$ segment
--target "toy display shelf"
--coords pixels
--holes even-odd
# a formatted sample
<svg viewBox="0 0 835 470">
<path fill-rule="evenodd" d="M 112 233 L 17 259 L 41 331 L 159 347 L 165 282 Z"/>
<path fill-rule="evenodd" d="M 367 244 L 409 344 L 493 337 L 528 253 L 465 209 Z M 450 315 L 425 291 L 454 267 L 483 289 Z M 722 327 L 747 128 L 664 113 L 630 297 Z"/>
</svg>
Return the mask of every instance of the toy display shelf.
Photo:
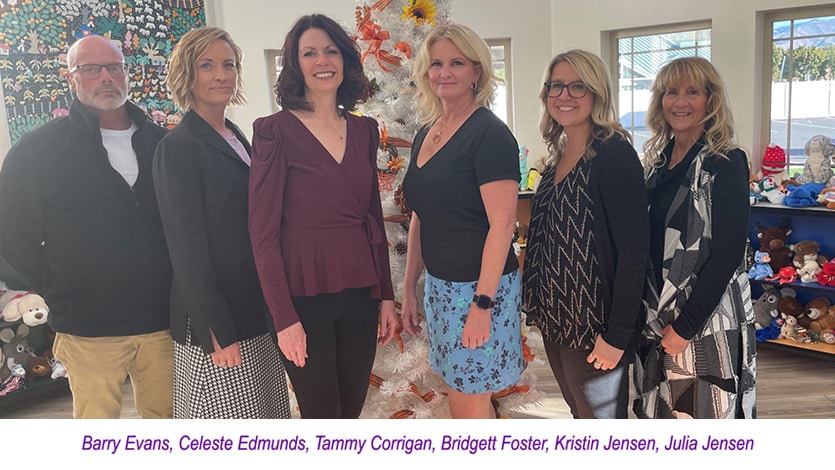
<svg viewBox="0 0 835 470">
<path fill-rule="evenodd" d="M 821 245 L 820 253 L 830 258 L 835 257 L 835 211 L 818 206 L 794 207 L 759 201 L 751 207 L 749 227 L 749 239 L 754 250 L 760 247 L 755 226 L 757 222 L 766 227 L 778 225 L 783 217 L 788 217 L 792 232 L 789 236 L 789 244 L 804 240 L 815 240 Z M 781 284 L 776 281 L 752 281 L 753 294 L 755 298 L 759 296 L 761 286 L 765 284 L 781 287 L 790 287 L 796 291 L 798 299 L 804 304 L 815 297 L 826 296 L 835 303 L 835 287 L 825 286 L 818 283 L 805 283 L 797 282 Z M 776 339 L 757 344 L 763 345 L 835 359 L 835 345 L 823 343 L 804 343 L 786 339 Z"/>
<path fill-rule="evenodd" d="M 27 403 L 33 403 L 40 400 L 66 394 L 70 392 L 68 380 L 62 377 L 53 380 L 49 377 L 45 377 L 26 382 L 25 389 L 18 390 L 0 398 L 0 415 L 6 414 L 13 411 L 17 411 L 26 406 Z"/>
<path fill-rule="evenodd" d="M 527 190 L 525 191 L 519 191 L 518 195 L 517 210 L 517 220 L 522 224 L 529 226 L 530 222 L 531 208 L 531 200 L 534 194 L 534 191 Z M 524 260 L 526 244 L 522 243 L 520 244 L 521 252 L 518 257 L 520 268 L 524 265 Z"/>
</svg>

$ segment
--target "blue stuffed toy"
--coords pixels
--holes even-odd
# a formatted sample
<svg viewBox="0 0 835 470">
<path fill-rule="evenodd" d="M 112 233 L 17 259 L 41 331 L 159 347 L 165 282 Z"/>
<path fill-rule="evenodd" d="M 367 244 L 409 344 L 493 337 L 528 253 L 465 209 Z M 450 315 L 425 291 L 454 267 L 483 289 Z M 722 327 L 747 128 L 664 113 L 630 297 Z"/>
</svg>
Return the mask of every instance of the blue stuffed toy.
<svg viewBox="0 0 835 470">
<path fill-rule="evenodd" d="M 770 264 L 771 259 L 768 252 L 756 251 L 754 255 L 754 262 L 748 274 L 748 279 L 759 280 L 763 280 L 774 275 L 773 270 Z"/>
<path fill-rule="evenodd" d="M 783 200 L 783 204 L 792 207 L 799 207 L 818 206 L 817 197 L 827 184 L 821 183 L 807 183 L 797 186 L 790 184 L 786 186 L 788 193 Z"/>
</svg>

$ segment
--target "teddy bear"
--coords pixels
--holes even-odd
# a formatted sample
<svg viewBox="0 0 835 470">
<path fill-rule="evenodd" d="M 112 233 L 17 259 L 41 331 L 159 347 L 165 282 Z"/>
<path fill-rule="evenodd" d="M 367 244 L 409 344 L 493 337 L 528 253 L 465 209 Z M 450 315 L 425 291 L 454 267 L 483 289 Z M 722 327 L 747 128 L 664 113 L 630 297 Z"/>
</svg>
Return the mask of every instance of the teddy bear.
<svg viewBox="0 0 835 470">
<path fill-rule="evenodd" d="M 799 319 L 805 317 L 806 311 L 804 305 L 796 298 L 796 294 L 792 289 L 792 293 L 784 292 L 777 304 L 777 309 L 781 318 L 786 319 L 784 318 L 792 317 L 799 322 Z"/>
<path fill-rule="evenodd" d="M 787 158 L 785 150 L 775 143 L 770 143 L 766 149 L 762 158 L 760 170 L 757 173 L 757 180 L 760 181 L 765 177 L 772 176 L 778 186 L 785 180 L 789 178 L 787 167 Z"/>
<path fill-rule="evenodd" d="M 828 332 L 835 330 L 835 306 L 831 306 L 825 311 L 819 317 L 811 322 L 809 329 L 816 331 L 822 334 Z"/>
<path fill-rule="evenodd" d="M 748 278 L 755 280 L 762 280 L 774 275 L 773 271 L 769 263 L 770 261 L 770 255 L 766 252 L 758 251 L 754 253 L 754 263 L 748 273 Z"/>
<path fill-rule="evenodd" d="M 51 374 L 52 370 L 52 367 L 48 359 L 44 356 L 32 356 L 25 365 L 26 375 L 27 382 L 29 380 L 45 377 Z"/>
<path fill-rule="evenodd" d="M 820 254 L 820 243 L 810 240 L 803 240 L 794 244 L 791 249 L 794 254 L 792 262 L 797 269 L 797 274 L 801 282 L 809 283 L 817 281 L 817 277 L 821 271 L 821 265 L 828 261 L 827 257 Z"/>
<path fill-rule="evenodd" d="M 810 328 L 813 321 L 819 318 L 827 312 L 831 306 L 831 302 L 829 298 L 825 296 L 820 296 L 809 301 L 804 308 L 804 312 L 798 319 L 798 324 L 804 328 Z"/>
<path fill-rule="evenodd" d="M 778 273 L 780 269 L 786 266 L 792 266 L 791 258 L 792 252 L 787 246 L 788 242 L 788 237 L 792 232 L 790 225 L 790 219 L 787 217 L 783 217 L 777 226 L 766 227 L 762 225 L 757 221 L 755 226 L 760 243 L 759 251 L 768 252 L 770 259 L 769 263 L 774 273 Z"/>
<path fill-rule="evenodd" d="M 831 157 L 835 151 L 835 145 L 833 145 L 832 139 L 823 135 L 815 135 L 804 145 L 804 152 L 807 157 L 802 174 L 796 178 L 801 184 L 812 183 L 827 183 L 833 175 L 833 171 L 831 167 Z"/>
<path fill-rule="evenodd" d="M 3 307 L 2 314 L 3 318 L 8 322 L 15 322 L 22 319 L 25 324 L 31 327 L 46 323 L 49 310 L 43 298 L 38 294 L 31 292 L 16 295 Z"/>
<path fill-rule="evenodd" d="M 820 191 L 816 199 L 819 205 L 826 208 L 831 210 L 835 210 L 835 176 L 832 176 L 826 184 L 824 188 Z"/>
</svg>

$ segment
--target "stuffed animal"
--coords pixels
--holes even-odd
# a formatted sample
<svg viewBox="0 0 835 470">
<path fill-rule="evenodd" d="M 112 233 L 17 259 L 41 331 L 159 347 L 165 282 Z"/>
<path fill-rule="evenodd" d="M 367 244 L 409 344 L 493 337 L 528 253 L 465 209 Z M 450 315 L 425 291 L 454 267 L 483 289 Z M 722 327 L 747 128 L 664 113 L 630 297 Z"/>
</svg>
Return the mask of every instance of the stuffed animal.
<svg viewBox="0 0 835 470">
<path fill-rule="evenodd" d="M 803 321 L 799 321 L 799 324 L 805 328 L 810 328 L 812 321 L 817 320 L 826 314 L 831 306 L 832 306 L 831 301 L 827 296 L 820 296 L 809 301 L 804 308 L 805 314 L 803 317 Z"/>
<path fill-rule="evenodd" d="M 792 293 L 785 292 L 778 302 L 777 308 L 781 318 L 793 317 L 799 322 L 801 318 L 804 318 L 806 313 L 805 308 L 796 298 L 796 294 L 792 289 Z"/>
<path fill-rule="evenodd" d="M 55 380 L 55 379 L 63 377 L 66 378 L 68 377 L 68 372 L 65 366 L 52 354 L 51 350 L 47 350 L 45 356 L 48 360 L 51 367 L 51 379 Z"/>
<path fill-rule="evenodd" d="M 824 183 L 809 182 L 798 186 L 792 185 L 787 185 L 787 193 L 783 200 L 782 204 L 791 207 L 804 207 L 817 206 L 819 205 L 817 199 L 820 193 L 825 187 Z"/>
<path fill-rule="evenodd" d="M 833 175 L 833 171 L 831 167 L 831 157 L 835 151 L 835 145 L 833 145 L 832 139 L 823 135 L 815 135 L 806 144 L 804 148 L 804 152 L 807 157 L 802 174 L 797 179 L 801 184 L 812 183 L 827 183 Z"/>
<path fill-rule="evenodd" d="M 773 176 L 778 187 L 782 181 L 789 178 L 787 167 L 787 160 L 786 153 L 782 147 L 774 143 L 770 143 L 766 149 L 762 158 L 760 170 L 757 173 L 757 180 L 761 180 L 766 177 Z"/>
<path fill-rule="evenodd" d="M 821 271 L 818 275 L 817 279 L 819 284 L 826 286 L 835 286 L 835 260 L 829 260 L 821 265 Z"/>
<path fill-rule="evenodd" d="M 797 281 L 797 271 L 794 267 L 790 266 L 786 266 L 779 269 L 775 275 L 770 277 L 766 278 L 767 281 L 775 281 L 782 285 L 783 284 L 792 283 Z"/>
<path fill-rule="evenodd" d="M 785 319 L 780 331 L 779 338 L 786 339 L 797 339 L 797 333 L 795 328 L 797 324 L 797 321 L 794 317 L 790 316 Z"/>
<path fill-rule="evenodd" d="M 45 377 L 51 374 L 52 368 L 47 358 L 43 356 L 32 356 L 25 365 L 26 375 L 27 381 L 34 379 Z"/>
<path fill-rule="evenodd" d="M 786 195 L 781 189 L 774 176 L 768 176 L 759 181 L 757 193 L 759 194 L 760 198 L 764 198 L 774 204 L 782 204 Z"/>
<path fill-rule="evenodd" d="M 17 295 L 8 302 L 3 309 L 2 314 L 4 319 L 8 322 L 15 322 L 22 319 L 25 324 L 31 327 L 46 323 L 49 310 L 43 298 L 39 295 L 34 293 L 26 292 L 27 293 Z"/>
<path fill-rule="evenodd" d="M 770 326 L 773 319 L 782 317 L 779 308 L 780 303 L 784 297 L 795 299 L 796 293 L 793 289 L 786 287 L 778 290 L 775 286 L 765 285 L 762 294 L 752 302 L 755 319 L 755 330 L 763 329 Z"/>
<path fill-rule="evenodd" d="M 817 319 L 812 321 L 810 325 L 809 329 L 814 330 L 822 334 L 835 330 L 835 306 L 831 306 Z"/>
<path fill-rule="evenodd" d="M 773 271 L 769 263 L 771 259 L 769 253 L 760 251 L 754 252 L 754 263 L 748 273 L 748 279 L 762 280 L 774 275 Z"/>
<path fill-rule="evenodd" d="M 793 264 L 797 269 L 797 274 L 801 282 L 809 283 L 810 282 L 816 282 L 818 274 L 822 271 L 821 267 L 828 259 L 819 253 L 820 247 L 819 242 L 808 240 L 804 240 L 794 244 L 791 249 L 794 253 L 793 260 Z"/>
<path fill-rule="evenodd" d="M 773 227 L 765 227 L 756 221 L 755 226 L 760 243 L 759 251 L 768 252 L 770 259 L 769 263 L 774 273 L 778 273 L 780 269 L 786 266 L 792 266 L 791 258 L 792 252 L 786 245 L 788 244 L 788 237 L 792 232 L 790 225 L 790 219 L 787 217 L 783 217 L 778 225 Z"/>
<path fill-rule="evenodd" d="M 16 329 L 8 328 L 0 329 L 0 340 L 4 343 L 2 347 L 3 352 L 6 357 L 6 365 L 14 374 L 17 367 L 25 367 L 31 357 L 36 356 L 26 338 L 29 334 L 29 327 L 24 324 L 19 324 Z"/>
</svg>

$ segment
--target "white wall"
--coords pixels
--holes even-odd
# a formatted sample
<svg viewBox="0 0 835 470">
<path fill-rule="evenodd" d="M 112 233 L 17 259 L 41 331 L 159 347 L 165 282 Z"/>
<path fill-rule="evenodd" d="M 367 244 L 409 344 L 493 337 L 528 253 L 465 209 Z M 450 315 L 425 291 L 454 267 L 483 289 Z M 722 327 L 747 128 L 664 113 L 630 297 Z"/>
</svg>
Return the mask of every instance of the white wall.
<svg viewBox="0 0 835 470">
<path fill-rule="evenodd" d="M 452 21 L 468 25 L 486 38 L 511 37 L 513 68 L 514 130 L 518 141 L 532 149 L 528 159 L 533 160 L 545 153 L 537 128 L 539 105 L 536 96 L 541 85 L 543 69 L 554 54 L 575 47 L 587 49 L 608 57 L 608 31 L 705 20 L 712 22 L 712 59 L 727 83 L 732 102 L 739 142 L 756 157 L 770 140 L 762 131 L 762 121 L 769 111 L 761 106 L 763 92 L 761 82 L 757 79 L 762 69 L 760 37 L 763 11 L 830 4 L 823 0 L 633 0 L 626 2 L 611 0 L 584 0 L 569 7 L 565 0 L 452 0 Z M 207 24 L 226 28 L 245 51 L 244 80 L 249 102 L 246 106 L 232 109 L 228 115 L 250 134 L 253 119 L 270 113 L 272 96 L 263 50 L 279 48 L 288 29 L 299 16 L 315 12 L 326 14 L 353 29 L 355 0 L 206 0 Z M 0 163 L 8 149 L 8 132 L 3 108 L 0 106 Z"/>
<path fill-rule="evenodd" d="M 267 81 L 268 72 L 263 50 L 280 48 L 286 33 L 299 16 L 312 13 L 326 14 L 342 24 L 352 32 L 355 27 L 354 9 L 357 3 L 349 0 L 246 0 L 207 0 L 207 20 L 210 24 L 227 29 L 246 54 L 244 61 L 244 81 L 248 102 L 247 106 L 230 109 L 229 115 L 247 134 L 251 133 L 251 124 L 256 118 L 270 113 L 273 98 L 272 84 Z M 550 0 L 524 0 L 524 11 L 517 8 L 510 12 L 508 0 L 452 0 L 451 20 L 471 27 L 484 38 L 511 38 L 511 50 L 513 65 L 514 132 L 520 145 L 528 145 L 531 159 L 544 155 L 545 149 L 538 131 L 539 106 L 537 97 L 544 67 L 550 59 Z"/>
</svg>

